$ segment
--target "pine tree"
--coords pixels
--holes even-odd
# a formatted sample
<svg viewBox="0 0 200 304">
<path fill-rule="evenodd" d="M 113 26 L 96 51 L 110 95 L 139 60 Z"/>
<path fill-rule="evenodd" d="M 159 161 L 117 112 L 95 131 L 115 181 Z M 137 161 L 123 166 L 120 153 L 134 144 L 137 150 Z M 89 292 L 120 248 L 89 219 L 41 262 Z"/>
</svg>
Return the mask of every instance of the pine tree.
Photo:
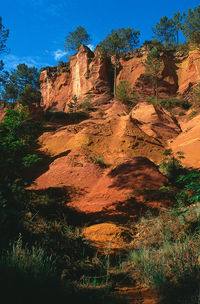
<svg viewBox="0 0 200 304">
<path fill-rule="evenodd" d="M 164 44 L 165 48 L 174 44 L 175 40 L 175 26 L 173 20 L 167 18 L 169 17 L 165 16 L 161 18 L 160 17 L 160 22 L 156 24 L 156 25 L 152 30 L 156 37 L 154 38 L 158 38 L 159 41 Z"/>
<path fill-rule="evenodd" d="M 2 23 L 2 19 L 0 16 L 0 54 L 1 54 L 8 51 L 6 44 L 7 38 L 8 40 L 9 31 L 7 28 L 6 30 Z M 3 60 L 0 60 L 0 87 L 5 84 L 8 77 L 8 71 L 7 73 L 4 69 L 4 65 Z"/>
<path fill-rule="evenodd" d="M 78 50 L 82 44 L 89 44 L 91 41 L 90 35 L 87 33 L 86 29 L 81 26 L 78 26 L 75 31 L 71 32 L 66 36 L 66 41 L 64 47 L 67 52 L 70 53 Z"/>
<path fill-rule="evenodd" d="M 188 13 L 184 20 L 185 22 L 184 26 L 183 27 L 183 33 L 186 38 L 188 41 L 196 44 L 200 44 L 200 4 L 199 6 L 194 8 L 193 10 L 191 9 L 188 10 Z"/>
<path fill-rule="evenodd" d="M 27 105 L 30 105 L 30 99 L 34 100 L 34 96 L 33 92 L 35 92 L 35 102 L 38 103 L 38 93 L 36 93 L 40 90 L 39 79 L 39 73 L 36 67 L 29 67 L 25 64 L 19 64 L 16 69 L 14 69 L 11 73 L 9 77 L 8 83 L 5 85 L 3 94 L 2 94 L 4 99 L 8 100 L 17 101 L 23 100 L 23 104 L 26 104 L 24 97 L 28 97 L 27 92 L 29 91 L 31 95 L 27 100 Z"/>
<path fill-rule="evenodd" d="M 156 96 L 156 101 L 158 98 L 158 78 L 161 71 L 163 67 L 162 59 L 160 58 L 160 54 L 158 50 L 155 47 L 148 53 L 147 58 L 143 63 L 146 69 L 145 74 L 150 77 L 151 80 L 153 85 L 154 92 L 154 96 Z"/>
<path fill-rule="evenodd" d="M 119 62 L 120 54 L 124 52 L 129 52 L 133 50 L 139 43 L 139 41 L 140 31 L 132 29 L 128 27 L 129 28 L 121 28 L 117 30 L 111 30 L 111 33 L 101 42 L 100 43 L 100 48 L 101 52 L 108 55 L 109 56 L 113 57 L 114 61 L 114 96 L 116 96 L 116 84 L 117 70 L 119 66 Z"/>
<path fill-rule="evenodd" d="M 180 12 L 178 12 L 173 15 L 173 19 L 172 19 L 174 23 L 175 27 L 176 37 L 177 45 L 179 45 L 179 31 L 183 29 L 183 19 L 185 15 L 184 12 L 181 16 Z"/>
</svg>

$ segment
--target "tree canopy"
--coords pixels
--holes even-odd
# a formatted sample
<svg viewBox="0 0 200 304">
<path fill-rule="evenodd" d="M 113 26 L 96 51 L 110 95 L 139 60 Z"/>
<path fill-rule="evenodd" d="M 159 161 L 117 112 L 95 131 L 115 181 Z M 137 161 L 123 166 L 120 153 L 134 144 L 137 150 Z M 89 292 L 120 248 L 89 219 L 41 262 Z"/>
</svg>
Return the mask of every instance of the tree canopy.
<svg viewBox="0 0 200 304">
<path fill-rule="evenodd" d="M 146 69 L 145 74 L 149 76 L 153 84 L 154 94 L 156 97 L 157 100 L 158 96 L 158 77 L 161 71 L 163 65 L 162 61 L 160 57 L 160 53 L 156 47 L 154 47 L 148 54 L 146 59 L 143 63 Z"/>
<path fill-rule="evenodd" d="M 40 89 L 39 82 L 39 73 L 36 67 L 29 67 L 25 64 L 19 64 L 16 69 L 13 70 L 10 75 L 8 83 L 5 85 L 4 90 L 3 97 L 8 100 L 17 101 L 21 101 L 22 104 L 26 105 L 30 105 L 30 103 L 39 103 L 40 99 L 39 94 L 40 94 L 39 89 Z"/>
<path fill-rule="evenodd" d="M 178 46 L 179 43 L 179 31 L 183 29 L 183 19 L 185 15 L 184 13 L 182 14 L 179 13 L 181 12 L 178 12 L 174 14 L 173 17 L 172 21 L 173 21 L 175 29 L 176 35 L 176 40 Z"/>
<path fill-rule="evenodd" d="M 2 17 L 0 17 L 0 54 L 6 51 L 7 49 L 6 42 L 9 34 L 9 30 L 7 28 L 6 30 L 2 23 Z"/>
<path fill-rule="evenodd" d="M 84 27 L 80 26 L 78 26 L 75 31 L 69 33 L 66 37 L 66 41 L 64 45 L 65 50 L 69 52 L 73 52 L 78 50 L 82 44 L 89 44 L 91 41 L 90 35 L 89 35 Z"/>
<path fill-rule="evenodd" d="M 111 33 L 101 42 L 100 43 L 100 48 L 108 54 L 114 55 L 118 55 L 123 52 L 128 52 L 133 50 L 139 43 L 139 41 L 140 31 L 132 29 L 128 27 L 129 28 L 121 28 L 117 30 L 111 30 Z"/>
<path fill-rule="evenodd" d="M 194 8 L 193 10 L 191 9 L 188 10 L 188 13 L 184 20 L 185 22 L 184 26 L 183 27 L 183 33 L 187 40 L 193 43 L 199 44 L 200 42 L 200 4 L 199 6 Z"/>
<path fill-rule="evenodd" d="M 129 28 L 121 28 L 117 30 L 112 30 L 110 34 L 102 41 L 100 43 L 100 48 L 101 52 L 108 55 L 113 56 L 114 60 L 114 97 L 116 94 L 116 82 L 117 68 L 119 64 L 119 57 L 120 53 L 133 51 L 132 50 L 139 44 L 139 41 L 140 31 L 132 29 L 128 27 Z"/>
<path fill-rule="evenodd" d="M 170 19 L 166 16 L 165 16 L 161 18 L 160 19 L 160 20 L 152 30 L 155 35 L 155 36 L 160 42 L 164 44 L 165 47 L 170 46 L 172 46 L 175 42 L 175 34 L 176 30 L 175 29 L 175 25 L 172 19 Z"/>
<path fill-rule="evenodd" d="M 7 38 L 8 40 L 9 30 L 7 29 L 5 29 L 4 25 L 2 23 L 2 19 L 0 16 L 0 55 L 8 50 L 6 44 Z M 9 74 L 5 71 L 4 70 L 4 65 L 3 60 L 0 60 L 0 86 L 2 86 L 6 82 L 8 75 Z"/>
</svg>

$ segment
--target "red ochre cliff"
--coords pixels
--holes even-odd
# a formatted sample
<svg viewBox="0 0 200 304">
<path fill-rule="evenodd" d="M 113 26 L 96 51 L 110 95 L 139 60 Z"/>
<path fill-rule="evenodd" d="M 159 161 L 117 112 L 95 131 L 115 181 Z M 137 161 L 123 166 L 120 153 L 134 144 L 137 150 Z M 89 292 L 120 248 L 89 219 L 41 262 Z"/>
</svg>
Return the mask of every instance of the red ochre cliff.
<svg viewBox="0 0 200 304">
<path fill-rule="evenodd" d="M 115 218 L 123 223 L 124 219 L 134 217 L 149 209 L 155 210 L 169 206 L 171 202 L 151 195 L 163 185 L 168 183 L 167 178 L 160 173 L 157 165 L 163 160 L 163 152 L 170 147 L 176 152 L 183 151 L 186 157 L 184 161 L 187 166 L 200 166 L 199 147 L 200 140 L 198 123 L 199 115 L 192 119 L 184 119 L 179 122 L 174 116 L 160 106 L 155 106 L 146 102 L 146 98 L 152 95 L 152 85 L 144 76 L 145 69 L 142 63 L 147 55 L 147 50 L 141 49 L 133 52 L 120 59 L 121 66 L 117 77 L 117 84 L 121 80 L 127 80 L 138 94 L 139 99 L 135 107 L 131 110 L 111 97 L 111 63 L 105 58 L 101 58 L 97 49 L 94 53 L 83 45 L 76 54 L 70 58 L 70 63 L 63 66 L 42 69 L 40 78 L 42 97 L 42 105 L 44 110 L 69 112 L 68 104 L 72 101 L 73 96 L 76 96 L 79 104 L 83 102 L 87 96 L 92 96 L 91 103 L 93 109 L 89 117 L 83 121 L 75 122 L 68 121 L 58 124 L 52 120 L 46 130 L 39 138 L 40 152 L 48 155 L 48 162 L 40 163 L 40 169 L 35 176 L 34 182 L 29 189 L 42 190 L 54 187 L 67 188 L 70 192 L 70 202 L 68 197 L 67 205 L 77 211 L 91 214 L 104 224 L 93 228 L 101 232 L 105 230 L 114 238 L 109 229 L 117 230 L 105 222 L 113 222 Z M 163 56 L 164 67 L 159 80 L 159 94 L 160 98 L 175 97 L 178 93 L 187 94 L 189 89 L 200 81 L 200 53 L 192 50 L 187 56 L 179 52 L 167 59 Z M 88 238 L 88 231 L 84 231 Z"/>
<path fill-rule="evenodd" d="M 87 46 L 81 46 L 79 50 L 75 55 L 70 57 L 70 62 L 65 64 L 65 68 L 59 67 L 49 67 L 42 69 L 40 78 L 42 98 L 42 104 L 45 109 L 53 110 L 68 111 L 67 104 L 72 101 L 73 95 L 78 98 L 80 104 L 87 95 L 93 95 L 95 98 L 110 97 L 112 79 L 111 74 L 111 65 L 108 59 L 102 58 L 97 48 L 94 54 Z M 164 66 L 159 79 L 159 94 L 161 98 L 164 97 L 174 96 L 178 93 L 182 94 L 187 93 L 188 89 L 200 81 L 200 55 L 199 51 L 191 51 L 185 56 L 181 51 L 167 57 L 163 55 L 163 60 Z M 147 50 L 141 48 L 129 54 L 127 54 L 120 59 L 120 67 L 117 79 L 117 84 L 121 80 L 127 80 L 131 85 L 134 91 L 138 91 L 141 102 L 147 97 L 153 95 L 152 85 L 144 76 L 145 69 L 142 63 L 146 58 L 147 54 Z"/>
<path fill-rule="evenodd" d="M 108 80 L 108 64 L 107 59 L 102 59 L 98 51 L 93 53 L 89 48 L 85 46 L 81 46 L 78 53 L 75 55 L 70 57 L 70 63 L 66 66 L 64 71 L 60 71 L 58 67 L 48 67 L 42 70 L 40 78 L 42 98 L 42 103 L 45 109 L 57 110 L 66 111 L 68 110 L 67 104 L 71 101 L 73 96 L 77 96 L 78 100 L 83 100 L 88 94 L 92 94 L 98 96 L 108 96 L 110 92 L 110 84 Z"/>
</svg>

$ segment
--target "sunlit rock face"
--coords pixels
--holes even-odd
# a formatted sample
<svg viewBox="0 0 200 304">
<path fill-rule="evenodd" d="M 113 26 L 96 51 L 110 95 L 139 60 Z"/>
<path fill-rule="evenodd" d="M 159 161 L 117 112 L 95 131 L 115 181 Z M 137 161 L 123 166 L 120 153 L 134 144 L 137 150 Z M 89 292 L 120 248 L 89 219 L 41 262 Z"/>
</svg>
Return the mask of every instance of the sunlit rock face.
<svg viewBox="0 0 200 304">
<path fill-rule="evenodd" d="M 64 64 L 64 68 L 58 65 L 58 67 L 49 67 L 42 69 L 40 78 L 42 98 L 42 102 L 44 109 L 68 111 L 68 105 L 72 100 L 73 96 L 77 97 L 79 103 L 83 102 L 87 96 L 92 96 L 93 99 L 103 97 L 109 98 L 112 90 L 112 85 L 113 79 L 111 62 L 102 56 L 97 48 L 94 53 L 87 47 L 82 45 L 79 50 L 75 55 L 70 57 L 70 62 Z M 179 52 L 166 55 L 162 55 L 163 66 L 158 79 L 158 91 L 159 97 L 164 98 L 174 96 L 178 93 L 184 94 L 194 85 L 200 81 L 200 55 L 199 51 L 190 51 L 187 55 Z M 141 48 L 130 53 L 123 55 L 120 60 L 117 77 L 117 84 L 122 80 L 128 81 L 135 92 L 138 92 L 140 102 L 154 94 L 152 83 L 149 77 L 145 77 L 145 68 L 143 63 L 146 59 L 148 53 L 147 49 Z"/>
<path fill-rule="evenodd" d="M 101 57 L 97 49 L 94 53 L 87 47 L 82 45 L 79 50 L 75 55 L 70 57 L 70 63 L 65 65 L 64 69 L 59 69 L 59 67 L 48 67 L 41 70 L 40 80 L 42 97 L 42 102 L 44 109 L 68 111 L 67 105 L 72 101 L 73 96 L 77 97 L 79 104 L 83 101 L 86 96 L 91 95 L 98 97 L 108 97 L 110 93 L 110 84 L 108 80 L 108 60 Z"/>
</svg>

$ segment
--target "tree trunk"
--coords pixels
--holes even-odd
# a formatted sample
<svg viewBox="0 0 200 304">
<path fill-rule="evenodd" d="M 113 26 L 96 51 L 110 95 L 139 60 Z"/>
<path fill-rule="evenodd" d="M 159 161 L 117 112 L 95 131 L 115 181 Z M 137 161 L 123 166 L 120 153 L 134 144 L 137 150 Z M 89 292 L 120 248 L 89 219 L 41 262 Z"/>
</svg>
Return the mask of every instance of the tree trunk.
<svg viewBox="0 0 200 304">
<path fill-rule="evenodd" d="M 179 37 L 178 28 L 177 31 L 177 45 L 179 45 Z"/>
<path fill-rule="evenodd" d="M 114 97 L 116 97 L 116 85 L 117 71 L 116 61 L 115 59 L 114 70 Z"/>
<path fill-rule="evenodd" d="M 158 101 L 158 80 L 156 77 L 155 86 L 155 91 L 156 101 Z"/>
</svg>

